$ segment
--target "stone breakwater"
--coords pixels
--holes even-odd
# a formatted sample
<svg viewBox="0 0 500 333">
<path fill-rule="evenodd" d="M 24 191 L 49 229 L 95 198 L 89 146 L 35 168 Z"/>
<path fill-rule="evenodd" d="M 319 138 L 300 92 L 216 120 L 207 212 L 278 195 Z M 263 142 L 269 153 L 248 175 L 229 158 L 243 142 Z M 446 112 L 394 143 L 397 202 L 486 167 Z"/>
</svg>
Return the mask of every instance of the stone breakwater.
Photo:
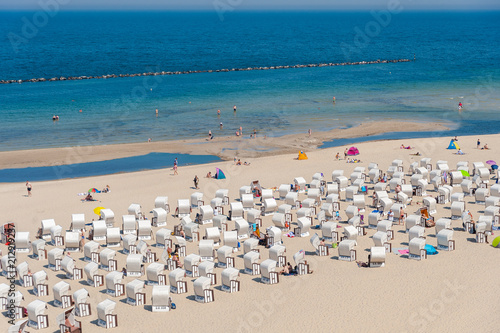
<svg viewBox="0 0 500 333">
<path fill-rule="evenodd" d="M 22 79 L 16 80 L 0 80 L 0 84 L 10 84 L 15 83 L 36 82 L 57 81 L 102 79 L 126 77 L 147 76 L 170 75 L 192 74 L 201 73 L 226 72 L 262 70 L 271 70 L 280 69 L 301 68 L 324 67 L 338 66 L 361 65 L 408 62 L 415 61 L 408 59 L 394 59 L 392 60 L 380 60 L 353 62 L 331 63 L 305 64 L 303 65 L 290 65 L 280 66 L 258 67 L 236 68 L 228 69 L 206 70 L 172 71 L 150 72 L 131 74 L 112 74 L 97 76 L 78 76 L 45 78 Z"/>
</svg>

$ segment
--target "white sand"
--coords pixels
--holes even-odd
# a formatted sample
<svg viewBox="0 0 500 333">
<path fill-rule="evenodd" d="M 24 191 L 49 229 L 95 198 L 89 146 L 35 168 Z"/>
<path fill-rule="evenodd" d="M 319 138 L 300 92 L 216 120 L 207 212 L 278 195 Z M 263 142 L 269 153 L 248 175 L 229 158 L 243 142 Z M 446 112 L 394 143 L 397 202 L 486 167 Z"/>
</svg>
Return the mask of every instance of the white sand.
<svg viewBox="0 0 500 333">
<path fill-rule="evenodd" d="M 125 296 L 115 299 L 119 326 L 115 332 L 148 332 L 167 329 L 182 332 L 203 330 L 213 332 L 221 331 L 252 332 L 292 331 L 435 332 L 472 331 L 497 332 L 499 323 L 497 296 L 500 292 L 499 277 L 499 249 L 470 241 L 474 236 L 461 231 L 461 222 L 454 220 L 456 251 L 440 253 L 421 262 L 388 253 L 385 268 L 360 268 L 354 263 L 337 260 L 338 251 L 332 248 L 328 257 L 315 256 L 308 238 L 283 238 L 287 249 L 287 260 L 293 263 L 292 256 L 297 250 L 304 249 L 314 274 L 304 276 L 280 277 L 280 283 L 272 286 L 262 284 L 259 277 L 241 274 L 241 291 L 231 295 L 219 290 L 221 268 L 216 269 L 218 284 L 215 288 L 215 303 L 201 304 L 193 300 L 193 279 L 188 278 L 188 294 L 171 295 L 178 308 L 167 313 L 151 313 L 151 287 L 146 287 L 146 308 L 129 306 L 123 302 Z M 276 187 L 283 183 L 292 183 L 294 177 L 303 176 L 309 184 L 314 172 L 323 172 L 327 181 L 331 181 L 331 171 L 342 168 L 348 176 L 355 166 L 367 166 L 371 162 L 377 162 L 382 170 L 386 170 L 394 158 L 403 159 L 406 172 L 410 163 L 421 158 L 409 154 L 419 151 L 423 157 L 432 157 L 433 165 L 438 159 L 447 160 L 451 169 L 455 169 L 457 161 L 483 161 L 498 158 L 500 135 L 480 137 L 494 149 L 487 151 L 474 149 L 477 137 L 460 137 L 458 142 L 467 155 L 459 156 L 446 149 L 451 138 L 438 138 L 375 142 L 358 144 L 362 164 L 351 164 L 333 160 L 336 152 L 342 153 L 345 147 L 307 152 L 310 160 L 302 161 L 294 160 L 296 154 L 262 157 L 248 160 L 251 166 L 235 166 L 230 162 L 179 168 L 179 176 L 173 176 L 172 170 L 160 170 L 68 180 L 33 183 L 33 196 L 27 199 L 24 183 L 1 184 L 2 222 L 15 221 L 19 230 L 30 231 L 32 242 L 42 219 L 53 218 L 65 229 L 69 228 L 72 213 L 85 213 L 87 223 L 97 216 L 92 211 L 97 205 L 112 209 L 115 214 L 115 225 L 121 226 L 121 217 L 131 203 L 139 203 L 149 219 L 156 195 L 167 195 L 173 211 L 179 198 L 189 198 L 194 191 L 192 179 L 196 174 L 200 179 L 200 190 L 205 196 L 205 202 L 209 202 L 218 188 L 228 188 L 231 202 L 237 199 L 239 187 L 258 179 L 264 187 Z M 92 315 L 81 319 L 85 332 L 98 330 L 96 305 L 109 296 L 83 282 L 63 279 L 71 284 L 72 292 L 85 287 L 91 294 Z M 28 260 L 32 272 L 44 269 L 49 275 L 50 294 L 41 300 L 53 302 L 52 286 L 59 281 L 62 272 L 55 273 L 46 268 L 47 261 L 37 262 L 20 253 L 18 262 Z M 360 260 L 366 261 L 375 230 L 368 230 L 368 234 L 358 238 L 357 252 Z M 92 187 L 103 188 L 109 183 L 112 193 L 94 195 L 99 201 L 82 203 L 78 194 Z M 404 226 L 396 226 L 393 247 L 407 247 L 408 235 L 402 232 Z M 42 332 L 54 332 L 56 328 L 55 316 L 64 311 L 48 304 L 50 328 Z M 218 166 L 228 175 L 226 180 L 205 179 L 206 172 L 215 170 Z M 467 206 L 477 220 L 485 205 L 475 205 L 472 197 L 466 197 Z M 438 206 L 437 218 L 450 216 L 449 204 Z M 435 229 L 426 228 L 427 243 L 436 246 Z M 37 298 L 26 289 L 16 286 L 25 295 L 24 306 Z M 341 201 L 342 226 L 345 226 L 347 202 Z M 416 197 L 406 211 L 411 214 L 419 208 Z M 243 270 L 242 250 L 236 257 L 236 267 Z M 188 243 L 187 253 L 198 253 L 197 244 Z M 172 229 L 180 221 L 169 215 L 168 227 Z M 7 317 L 0 320 L 0 330 L 7 331 Z M 412 150 L 400 150 L 401 143 L 417 147 Z M 125 266 L 125 256 L 120 253 L 118 268 Z M 262 261 L 268 257 L 267 249 L 261 249 Z M 271 217 L 265 217 L 264 226 L 272 225 Z M 77 258 L 76 267 L 83 268 L 85 263 Z M 436 196 L 430 185 L 428 194 Z M 162 250 L 151 247 L 159 256 Z M 6 246 L 2 244 L 0 248 L 6 255 Z M 83 252 L 71 256 L 83 258 Z M 126 277 L 125 284 L 136 278 Z M 199 233 L 204 236 L 204 226 Z M 0 277 L 0 284 L 7 281 Z M 371 204 L 371 196 L 365 201 Z"/>
</svg>

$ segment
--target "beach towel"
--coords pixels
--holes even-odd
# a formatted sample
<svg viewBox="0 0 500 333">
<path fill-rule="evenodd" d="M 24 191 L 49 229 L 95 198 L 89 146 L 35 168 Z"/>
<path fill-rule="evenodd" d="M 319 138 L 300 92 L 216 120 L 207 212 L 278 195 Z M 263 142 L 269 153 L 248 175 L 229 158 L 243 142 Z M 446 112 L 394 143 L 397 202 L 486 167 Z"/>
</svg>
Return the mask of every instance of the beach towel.
<svg viewBox="0 0 500 333">
<path fill-rule="evenodd" d="M 403 249 L 405 250 L 399 250 L 397 251 L 401 254 L 408 254 L 409 252 L 409 250 L 407 249 Z"/>
<path fill-rule="evenodd" d="M 439 253 L 432 245 L 428 244 L 425 245 L 425 250 L 427 251 L 427 255 L 437 255 Z"/>
</svg>

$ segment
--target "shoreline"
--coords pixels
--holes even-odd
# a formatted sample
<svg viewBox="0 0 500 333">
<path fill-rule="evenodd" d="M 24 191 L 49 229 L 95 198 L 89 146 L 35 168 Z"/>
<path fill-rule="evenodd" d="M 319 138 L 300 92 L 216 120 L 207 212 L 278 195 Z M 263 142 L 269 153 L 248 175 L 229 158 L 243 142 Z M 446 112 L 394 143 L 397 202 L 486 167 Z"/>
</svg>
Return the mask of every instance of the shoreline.
<svg viewBox="0 0 500 333">
<path fill-rule="evenodd" d="M 447 124 L 432 122 L 423 123 L 419 122 L 393 121 L 362 122 L 357 126 L 344 129 L 334 129 L 329 131 L 315 132 L 309 137 L 307 133 L 301 134 L 289 134 L 277 137 L 267 137 L 259 136 L 255 139 L 250 139 L 246 133 L 244 137 L 217 137 L 213 140 L 201 139 L 194 139 L 167 141 L 130 143 L 106 145 L 82 146 L 8 151 L 0 152 L 0 169 L 6 169 L 66 165 L 80 163 L 103 161 L 127 157 L 138 156 L 154 152 L 200 155 L 214 155 L 226 161 L 236 158 L 251 158 L 292 153 L 302 150 L 307 152 L 318 150 L 326 142 L 337 139 L 352 139 L 378 135 L 391 132 L 408 132 L 411 126 L 411 131 L 434 132 L 441 131 L 445 132 L 450 130 Z"/>
</svg>

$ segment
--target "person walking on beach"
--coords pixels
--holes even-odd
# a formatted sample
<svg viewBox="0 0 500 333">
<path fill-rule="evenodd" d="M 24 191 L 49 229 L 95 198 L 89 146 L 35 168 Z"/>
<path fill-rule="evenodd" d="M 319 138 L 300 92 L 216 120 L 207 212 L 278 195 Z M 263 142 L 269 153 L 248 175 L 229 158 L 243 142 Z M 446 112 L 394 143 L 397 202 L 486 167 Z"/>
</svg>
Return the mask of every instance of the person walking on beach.
<svg viewBox="0 0 500 333">
<path fill-rule="evenodd" d="M 195 189 L 198 189 L 199 179 L 197 176 L 196 174 L 193 180 L 194 181 Z"/>
<path fill-rule="evenodd" d="M 26 186 L 28 194 L 28 195 L 26 196 L 31 197 L 32 184 L 28 181 L 26 181 Z"/>
<path fill-rule="evenodd" d="M 308 136 L 310 137 L 312 133 L 312 131 L 310 128 L 308 131 Z"/>
<path fill-rule="evenodd" d="M 178 175 L 178 162 L 177 158 L 175 158 L 174 163 L 174 168 L 173 166 L 174 174 L 174 175 Z"/>
<path fill-rule="evenodd" d="M 477 141 L 477 149 L 480 149 L 480 144 L 481 146 L 480 140 L 479 138 Z"/>
<path fill-rule="evenodd" d="M 348 149 L 346 148 L 344 152 L 344 159 L 347 159 Z"/>
</svg>

